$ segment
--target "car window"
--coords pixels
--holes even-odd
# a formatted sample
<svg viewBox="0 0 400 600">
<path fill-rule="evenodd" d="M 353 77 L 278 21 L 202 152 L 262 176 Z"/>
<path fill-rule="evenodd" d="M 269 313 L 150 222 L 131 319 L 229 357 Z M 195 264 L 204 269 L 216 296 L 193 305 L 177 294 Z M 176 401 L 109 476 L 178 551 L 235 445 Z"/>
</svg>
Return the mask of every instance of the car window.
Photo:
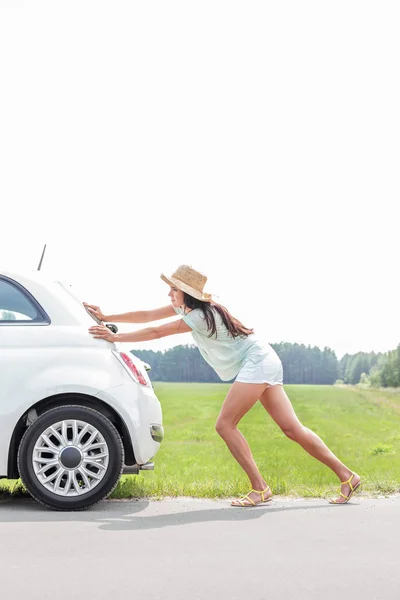
<svg viewBox="0 0 400 600">
<path fill-rule="evenodd" d="M 0 279 L 0 322 L 11 321 L 35 321 L 42 320 L 41 316 L 33 303 L 24 293 L 24 292 L 14 285 L 6 281 Z"/>
</svg>

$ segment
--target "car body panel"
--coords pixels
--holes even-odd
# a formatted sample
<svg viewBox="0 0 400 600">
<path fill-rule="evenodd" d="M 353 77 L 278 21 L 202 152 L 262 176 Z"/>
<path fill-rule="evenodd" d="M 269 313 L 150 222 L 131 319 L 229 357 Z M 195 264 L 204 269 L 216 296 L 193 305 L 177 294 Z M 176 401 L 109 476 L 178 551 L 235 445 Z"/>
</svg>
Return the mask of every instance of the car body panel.
<svg viewBox="0 0 400 600">
<path fill-rule="evenodd" d="M 139 464 L 146 463 L 157 453 L 160 445 L 150 437 L 150 427 L 152 423 L 162 424 L 162 413 L 160 404 L 156 396 L 140 359 L 130 354 L 137 367 L 146 374 L 147 386 L 137 383 L 129 372 L 112 352 L 126 351 L 122 345 L 95 338 L 87 332 L 94 321 L 82 304 L 64 285 L 45 276 L 40 272 L 24 273 L 11 273 L 0 270 L 0 280 L 16 282 L 31 294 L 49 317 L 49 323 L 0 322 L 0 476 L 6 476 L 10 442 L 17 424 L 30 408 L 45 399 L 62 394 L 83 394 L 99 399 L 109 405 L 120 416 L 130 435 L 136 460 Z"/>
</svg>

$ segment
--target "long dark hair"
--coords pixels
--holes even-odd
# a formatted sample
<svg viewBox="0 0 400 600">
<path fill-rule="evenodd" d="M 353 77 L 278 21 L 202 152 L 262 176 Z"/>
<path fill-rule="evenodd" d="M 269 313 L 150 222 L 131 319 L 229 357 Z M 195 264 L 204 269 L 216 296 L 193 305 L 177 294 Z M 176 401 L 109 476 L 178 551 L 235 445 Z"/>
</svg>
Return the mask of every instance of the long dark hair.
<svg viewBox="0 0 400 600">
<path fill-rule="evenodd" d="M 215 302 L 205 302 L 197 299 L 184 292 L 184 303 L 186 307 L 192 310 L 195 309 L 199 309 L 202 311 L 206 321 L 207 327 L 210 332 L 209 337 L 217 336 L 217 328 L 215 319 L 214 310 L 220 315 L 224 324 L 227 329 L 229 334 L 232 338 L 241 337 L 246 337 L 249 335 L 254 333 L 253 329 L 250 329 L 244 326 L 239 320 L 232 316 L 226 308 Z"/>
</svg>

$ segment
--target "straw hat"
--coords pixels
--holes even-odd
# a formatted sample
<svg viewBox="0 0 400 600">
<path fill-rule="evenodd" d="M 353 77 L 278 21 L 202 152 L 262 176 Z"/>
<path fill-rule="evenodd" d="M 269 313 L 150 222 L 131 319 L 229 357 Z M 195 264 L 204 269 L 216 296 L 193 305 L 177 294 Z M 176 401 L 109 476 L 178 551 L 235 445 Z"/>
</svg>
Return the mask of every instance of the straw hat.
<svg viewBox="0 0 400 600">
<path fill-rule="evenodd" d="M 206 276 L 187 265 L 181 265 L 176 270 L 169 279 L 163 274 L 161 274 L 161 278 L 169 285 L 177 288 L 193 297 L 202 301 L 209 302 L 211 301 L 211 294 L 205 293 L 202 291 L 207 280 Z"/>
</svg>

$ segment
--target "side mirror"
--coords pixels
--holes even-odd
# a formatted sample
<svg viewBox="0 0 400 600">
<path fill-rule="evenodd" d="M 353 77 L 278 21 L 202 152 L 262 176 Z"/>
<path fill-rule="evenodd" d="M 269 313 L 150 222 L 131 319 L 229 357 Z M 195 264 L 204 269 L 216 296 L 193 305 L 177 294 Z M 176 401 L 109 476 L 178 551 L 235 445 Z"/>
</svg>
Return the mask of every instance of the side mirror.
<svg viewBox="0 0 400 600">
<path fill-rule="evenodd" d="M 146 371 L 150 371 L 151 370 L 151 366 L 147 363 L 143 362 L 143 365 Z"/>
<path fill-rule="evenodd" d="M 116 325 L 112 324 L 106 324 L 105 326 L 111 330 L 112 332 L 112 333 L 116 334 L 118 331 L 118 327 Z"/>
</svg>

